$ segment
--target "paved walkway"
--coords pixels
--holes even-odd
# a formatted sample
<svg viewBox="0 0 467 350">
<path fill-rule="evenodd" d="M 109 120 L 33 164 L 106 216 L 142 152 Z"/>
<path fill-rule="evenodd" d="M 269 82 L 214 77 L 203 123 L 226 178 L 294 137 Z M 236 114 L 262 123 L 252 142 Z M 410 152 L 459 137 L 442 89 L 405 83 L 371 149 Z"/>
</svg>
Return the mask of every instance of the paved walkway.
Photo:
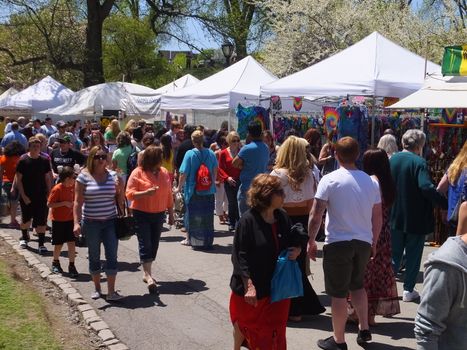
<svg viewBox="0 0 467 350">
<path fill-rule="evenodd" d="M 229 318 L 228 305 L 230 292 L 229 281 L 232 268 L 230 260 L 232 234 L 224 231 L 227 226 L 218 226 L 213 250 L 208 252 L 195 251 L 178 243 L 184 237 L 180 231 L 174 229 L 163 232 L 157 260 L 153 269 L 153 275 L 158 280 L 160 293 L 158 297 L 148 294 L 146 285 L 142 281 L 142 273 L 138 259 L 136 238 L 121 242 L 119 248 L 119 273 L 117 277 L 117 288 L 127 297 L 119 303 L 109 304 L 103 299 L 95 301 L 90 298 L 93 287 L 87 268 L 87 248 L 79 248 L 76 265 L 81 274 L 79 278 L 71 283 L 95 309 L 120 340 L 133 350 L 159 349 L 196 350 L 207 349 L 220 350 L 232 348 L 232 329 Z M 287 329 L 288 350 L 317 349 L 316 340 L 330 335 L 331 323 L 329 298 L 325 294 L 321 258 L 310 265 L 314 278 L 311 283 L 327 310 L 325 314 L 307 318 L 303 322 L 289 325 Z M 378 326 L 373 329 L 373 342 L 367 349 L 416 349 L 413 334 L 413 320 L 418 304 L 401 302 L 402 313 L 392 318 L 377 318 Z M 362 349 L 355 343 L 357 327 L 349 325 L 347 340 L 350 350 Z M 51 251 L 47 256 L 37 258 L 48 265 L 52 264 Z M 20 231 L 4 230 L 19 239 Z M 36 253 L 37 243 L 32 241 L 29 249 Z M 433 248 L 425 246 L 424 259 Z M 67 264 L 66 260 L 62 258 L 62 266 L 66 270 Z M 399 295 L 402 291 L 401 283 L 398 283 Z M 422 289 L 422 284 L 417 284 L 418 291 Z M 50 251 L 53 246 L 46 244 Z M 103 291 L 107 290 L 103 283 Z"/>
</svg>

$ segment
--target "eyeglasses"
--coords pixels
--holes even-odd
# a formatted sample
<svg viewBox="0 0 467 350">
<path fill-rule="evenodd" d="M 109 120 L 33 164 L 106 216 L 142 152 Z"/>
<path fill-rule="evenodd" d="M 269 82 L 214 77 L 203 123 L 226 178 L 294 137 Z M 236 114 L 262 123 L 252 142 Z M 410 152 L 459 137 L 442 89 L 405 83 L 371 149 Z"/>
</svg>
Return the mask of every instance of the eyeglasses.
<svg viewBox="0 0 467 350">
<path fill-rule="evenodd" d="M 103 154 L 99 155 L 95 155 L 93 159 L 94 160 L 105 160 L 107 159 L 107 155 Z"/>
<path fill-rule="evenodd" d="M 231 140 L 231 143 L 239 143 L 240 141 L 240 139 L 235 139 Z"/>
</svg>

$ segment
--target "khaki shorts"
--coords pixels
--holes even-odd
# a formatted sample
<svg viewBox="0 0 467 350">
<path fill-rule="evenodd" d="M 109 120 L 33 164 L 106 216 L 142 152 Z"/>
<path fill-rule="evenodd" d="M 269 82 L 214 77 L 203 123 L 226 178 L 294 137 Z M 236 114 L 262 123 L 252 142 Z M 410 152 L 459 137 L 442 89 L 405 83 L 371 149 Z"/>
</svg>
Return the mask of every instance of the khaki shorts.
<svg viewBox="0 0 467 350">
<path fill-rule="evenodd" d="M 323 249 L 323 267 L 325 279 L 325 289 L 327 294 L 333 297 L 340 298 L 347 298 L 349 291 L 361 290 L 364 286 L 364 278 L 366 267 L 371 255 L 371 245 L 366 242 L 358 240 L 345 241 L 337 242 L 325 245 Z"/>
</svg>

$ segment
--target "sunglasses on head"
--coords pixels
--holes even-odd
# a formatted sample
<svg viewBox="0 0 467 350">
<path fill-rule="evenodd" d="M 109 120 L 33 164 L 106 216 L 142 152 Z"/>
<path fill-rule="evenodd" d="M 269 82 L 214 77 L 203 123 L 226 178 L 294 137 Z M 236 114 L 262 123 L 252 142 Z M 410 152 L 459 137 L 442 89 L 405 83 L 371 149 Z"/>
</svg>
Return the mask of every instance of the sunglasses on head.
<svg viewBox="0 0 467 350">
<path fill-rule="evenodd" d="M 107 155 L 103 154 L 99 155 L 95 155 L 94 157 L 94 160 L 105 160 L 107 159 Z"/>
</svg>

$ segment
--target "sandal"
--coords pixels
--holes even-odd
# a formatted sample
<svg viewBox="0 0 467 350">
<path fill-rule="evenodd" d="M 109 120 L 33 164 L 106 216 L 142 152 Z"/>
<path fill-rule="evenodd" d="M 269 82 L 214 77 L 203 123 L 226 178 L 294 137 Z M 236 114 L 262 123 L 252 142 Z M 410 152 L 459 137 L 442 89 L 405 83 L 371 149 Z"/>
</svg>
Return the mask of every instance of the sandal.
<svg viewBox="0 0 467 350">
<path fill-rule="evenodd" d="M 154 283 L 149 283 L 148 286 L 148 290 L 150 294 L 153 294 L 158 295 L 159 293 L 158 288 L 155 281 L 152 282 Z"/>
</svg>

